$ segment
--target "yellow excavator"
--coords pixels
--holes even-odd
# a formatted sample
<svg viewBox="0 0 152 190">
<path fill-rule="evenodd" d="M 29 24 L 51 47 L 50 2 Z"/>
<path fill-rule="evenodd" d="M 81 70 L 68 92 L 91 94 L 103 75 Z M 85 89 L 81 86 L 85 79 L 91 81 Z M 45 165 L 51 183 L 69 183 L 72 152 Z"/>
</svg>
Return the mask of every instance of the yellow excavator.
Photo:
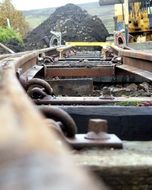
<svg viewBox="0 0 152 190">
<path fill-rule="evenodd" d="M 109 5 L 114 5 L 115 14 L 114 18 L 115 26 L 115 30 L 118 31 L 122 31 L 124 28 L 129 33 L 128 38 L 127 37 L 128 42 L 143 42 L 152 40 L 152 0 L 99 0 L 99 2 L 100 6 Z M 123 39 L 122 35 L 121 38 L 118 40 L 123 40 Z M 120 36 L 120 35 L 121 34 L 117 35 Z"/>
</svg>

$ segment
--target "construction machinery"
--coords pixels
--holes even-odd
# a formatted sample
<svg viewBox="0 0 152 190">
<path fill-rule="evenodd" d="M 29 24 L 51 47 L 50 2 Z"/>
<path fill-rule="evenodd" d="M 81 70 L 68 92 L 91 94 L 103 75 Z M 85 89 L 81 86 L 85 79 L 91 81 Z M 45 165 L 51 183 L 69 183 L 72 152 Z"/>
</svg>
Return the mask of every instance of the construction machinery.
<svg viewBox="0 0 152 190">
<path fill-rule="evenodd" d="M 143 42 L 147 41 L 152 40 L 152 0 L 105 0 L 100 0 L 99 2 L 100 6 L 107 5 L 114 5 L 114 10 L 115 14 L 114 18 L 115 26 L 115 30 L 117 31 L 121 31 L 123 28 L 124 30 L 126 25 L 129 33 L 128 40 L 130 42 Z M 127 8 L 126 6 L 126 2 L 128 3 Z"/>
</svg>

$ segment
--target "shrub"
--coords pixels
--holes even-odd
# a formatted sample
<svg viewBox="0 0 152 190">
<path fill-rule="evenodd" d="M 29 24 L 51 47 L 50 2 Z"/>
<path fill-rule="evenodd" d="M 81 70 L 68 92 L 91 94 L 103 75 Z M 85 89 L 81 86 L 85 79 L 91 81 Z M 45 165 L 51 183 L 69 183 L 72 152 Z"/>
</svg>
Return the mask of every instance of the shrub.
<svg viewBox="0 0 152 190">
<path fill-rule="evenodd" d="M 9 41 L 14 40 L 20 43 L 21 44 L 23 44 L 22 38 L 19 33 L 15 32 L 12 28 L 6 28 L 0 27 L 0 42 L 4 43 Z"/>
<path fill-rule="evenodd" d="M 16 9 L 13 5 L 11 1 L 12 0 L 0 0 L 0 26 L 2 27 L 6 27 L 7 25 L 7 19 L 9 19 L 11 26 L 14 30 L 20 33 L 22 37 L 26 37 L 25 36 L 28 31 L 28 24 L 25 19 L 25 18 L 22 13 L 21 11 L 16 10 Z"/>
</svg>

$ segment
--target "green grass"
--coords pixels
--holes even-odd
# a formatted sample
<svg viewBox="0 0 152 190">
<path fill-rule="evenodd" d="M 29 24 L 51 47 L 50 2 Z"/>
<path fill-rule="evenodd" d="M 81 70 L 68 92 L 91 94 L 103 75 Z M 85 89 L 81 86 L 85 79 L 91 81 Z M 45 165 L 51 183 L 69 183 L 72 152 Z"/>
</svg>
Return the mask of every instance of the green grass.
<svg viewBox="0 0 152 190">
<path fill-rule="evenodd" d="M 121 106 L 137 106 L 141 104 L 141 102 L 137 101 L 127 101 L 123 102 L 119 102 L 114 105 Z"/>
<path fill-rule="evenodd" d="M 19 33 L 15 32 L 12 28 L 4 28 L 0 27 L 0 42 L 3 42 L 1 43 L 6 42 L 7 42 L 13 39 L 17 41 L 22 44 L 23 42 L 21 36 L 20 37 Z"/>
</svg>

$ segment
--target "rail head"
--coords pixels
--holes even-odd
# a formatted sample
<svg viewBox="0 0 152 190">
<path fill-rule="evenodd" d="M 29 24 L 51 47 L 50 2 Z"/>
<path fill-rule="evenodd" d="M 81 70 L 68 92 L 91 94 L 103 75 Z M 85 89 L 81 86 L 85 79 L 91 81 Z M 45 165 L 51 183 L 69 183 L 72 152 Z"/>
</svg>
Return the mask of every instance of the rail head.
<svg viewBox="0 0 152 190">
<path fill-rule="evenodd" d="M 58 46 L 56 47 L 51 47 L 38 50 L 29 51 L 17 53 L 11 54 L 5 54 L 0 56 L 0 59 L 1 63 L 0 67 L 6 63 L 13 64 L 16 71 L 19 69 L 23 69 L 22 73 L 31 68 L 31 66 L 32 66 L 36 65 L 38 56 L 43 53 L 51 56 L 51 55 L 55 53 L 58 57 L 59 56 L 58 52 L 61 51 L 65 51 L 71 48 L 71 46 Z"/>
<path fill-rule="evenodd" d="M 143 52 L 137 50 L 131 49 L 125 50 L 127 49 L 123 49 L 116 47 L 112 47 L 114 54 L 115 54 L 120 57 L 121 57 L 122 61 L 122 65 L 116 65 L 116 68 L 118 68 L 134 74 L 146 79 L 150 81 L 152 81 L 152 55 L 151 53 Z"/>
<path fill-rule="evenodd" d="M 129 47 L 127 47 L 123 49 L 119 47 L 115 46 L 111 46 L 112 49 L 115 54 L 121 57 L 128 57 L 138 59 L 150 61 L 152 61 L 152 54 L 150 53 L 145 52 L 133 49 Z"/>
<path fill-rule="evenodd" d="M 72 48 L 74 46 L 68 45 L 64 45 L 66 46 L 61 46 L 57 48 L 57 50 L 59 53 L 59 57 L 60 59 L 64 58 L 64 54 Z"/>
<path fill-rule="evenodd" d="M 57 51 L 60 51 L 58 52 L 68 50 L 72 48 L 74 46 L 68 45 L 63 46 L 65 45 L 57 47 Z"/>
<path fill-rule="evenodd" d="M 152 54 L 150 53 L 140 51 L 134 50 L 122 50 L 119 52 L 119 56 L 123 57 L 127 57 L 143 60 L 152 61 Z"/>
</svg>

